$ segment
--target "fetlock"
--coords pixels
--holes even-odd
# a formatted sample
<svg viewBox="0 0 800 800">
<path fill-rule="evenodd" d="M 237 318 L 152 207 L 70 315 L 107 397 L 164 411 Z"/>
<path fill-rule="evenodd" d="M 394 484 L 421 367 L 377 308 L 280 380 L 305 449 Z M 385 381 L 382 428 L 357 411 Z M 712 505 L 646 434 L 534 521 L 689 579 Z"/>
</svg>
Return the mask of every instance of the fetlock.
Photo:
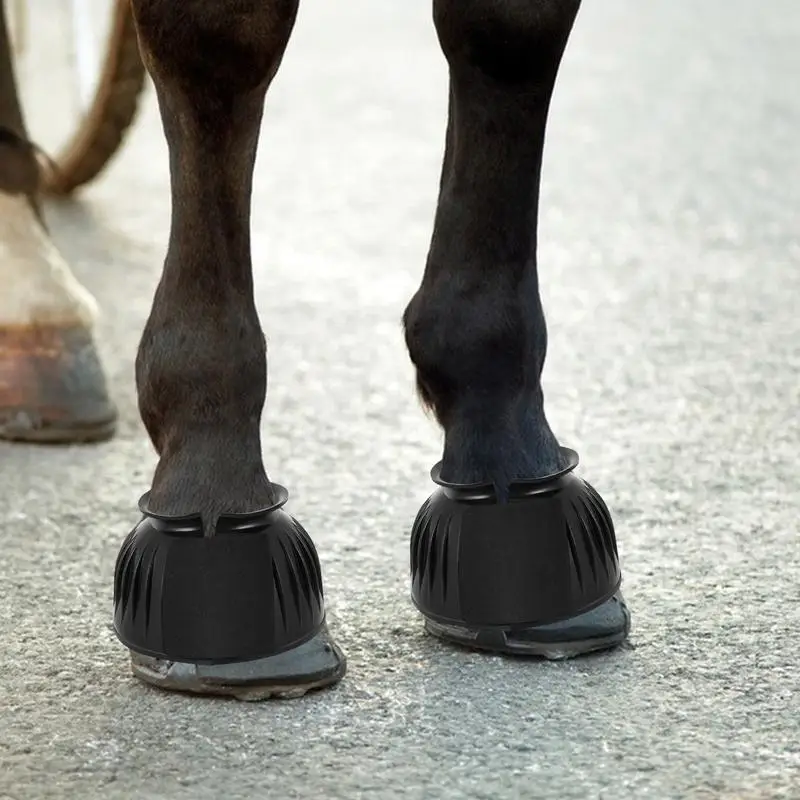
<svg viewBox="0 0 800 800">
<path fill-rule="evenodd" d="M 409 304 L 404 317 L 407 347 L 416 369 L 419 393 L 424 404 L 432 409 L 445 434 L 442 478 L 455 483 L 493 482 L 502 493 L 512 481 L 547 476 L 562 467 L 560 447 L 544 415 L 540 377 L 547 341 L 544 317 L 529 271 L 523 265 L 501 279 L 488 280 L 489 269 L 437 267 L 443 279 L 436 279 L 436 269 L 430 264 L 421 288 Z"/>
<path fill-rule="evenodd" d="M 228 314 L 222 297 L 212 319 L 200 320 L 193 312 L 197 298 L 185 293 L 182 313 L 164 315 L 164 295 L 158 294 L 138 351 L 136 369 L 140 413 L 160 460 L 154 476 L 149 505 L 152 512 L 172 515 L 202 513 L 206 525 L 213 525 L 219 514 L 254 511 L 272 504 L 275 494 L 263 467 L 260 439 L 260 419 L 266 392 L 266 346 L 254 308 L 248 304 L 245 308 L 228 306 Z"/>
</svg>

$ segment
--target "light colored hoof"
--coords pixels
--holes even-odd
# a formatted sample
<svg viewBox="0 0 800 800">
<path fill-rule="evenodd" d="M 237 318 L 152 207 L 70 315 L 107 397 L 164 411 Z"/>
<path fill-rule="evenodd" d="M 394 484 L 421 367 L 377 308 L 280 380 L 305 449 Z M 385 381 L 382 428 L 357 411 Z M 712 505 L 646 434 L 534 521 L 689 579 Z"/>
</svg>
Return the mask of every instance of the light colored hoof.
<svg viewBox="0 0 800 800">
<path fill-rule="evenodd" d="M 45 443 L 64 443 L 97 441 L 112 437 L 116 424 L 116 411 L 109 397 L 105 377 L 92 333 L 96 307 L 94 299 L 77 281 L 42 227 L 25 197 L 0 192 L 0 439 Z"/>
<path fill-rule="evenodd" d="M 75 443 L 105 440 L 114 434 L 117 416 L 116 409 L 109 398 L 105 378 L 90 331 L 83 326 L 67 327 L 42 326 L 0 327 L 0 439 L 40 443 Z"/>
</svg>

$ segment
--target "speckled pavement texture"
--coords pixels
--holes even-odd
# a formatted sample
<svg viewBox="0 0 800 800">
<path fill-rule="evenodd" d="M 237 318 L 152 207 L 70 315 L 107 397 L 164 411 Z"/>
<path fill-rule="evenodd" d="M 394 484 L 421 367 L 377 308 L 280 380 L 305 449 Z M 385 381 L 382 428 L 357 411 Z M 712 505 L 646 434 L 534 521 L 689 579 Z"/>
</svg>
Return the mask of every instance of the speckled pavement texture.
<svg viewBox="0 0 800 800">
<path fill-rule="evenodd" d="M 425 636 L 408 594 L 408 532 L 439 454 L 439 434 L 417 405 L 398 320 L 420 277 L 432 223 L 445 123 L 446 75 L 426 2 L 304 0 L 295 36 L 270 96 L 259 158 L 253 219 L 258 301 L 270 345 L 270 391 L 263 429 L 268 472 L 292 491 L 289 507 L 316 538 L 325 574 L 332 630 L 349 656 L 349 674 L 338 688 L 300 700 L 253 705 L 164 694 L 135 683 L 110 628 L 113 563 L 155 462 L 136 412 L 132 364 L 165 247 L 169 218 L 167 161 L 152 97 L 124 154 L 77 205 L 48 209 L 58 243 L 103 306 L 102 349 L 121 414 L 120 436 L 101 446 L 54 449 L 0 445 L 0 798 L 407 798 L 800 799 L 800 676 L 797 669 L 800 592 L 800 92 L 800 5 L 794 0 L 758 5 L 746 0 L 605 0 L 585 3 L 563 65 L 552 110 L 542 197 L 541 273 L 551 341 L 545 377 L 549 418 L 563 443 L 580 450 L 583 474 L 601 491 L 615 515 L 634 630 L 631 649 L 568 663 L 521 662 L 452 650 Z"/>
</svg>

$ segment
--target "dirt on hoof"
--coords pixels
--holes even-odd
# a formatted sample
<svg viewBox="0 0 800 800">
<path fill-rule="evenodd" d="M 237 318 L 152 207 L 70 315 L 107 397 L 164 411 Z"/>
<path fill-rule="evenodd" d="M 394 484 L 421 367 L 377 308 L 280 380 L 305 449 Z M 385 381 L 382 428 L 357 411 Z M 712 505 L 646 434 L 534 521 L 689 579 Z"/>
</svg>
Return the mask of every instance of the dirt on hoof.
<svg viewBox="0 0 800 800">
<path fill-rule="evenodd" d="M 109 439 L 115 433 L 117 413 L 108 393 L 105 377 L 90 329 L 82 325 L 0 325 L 0 439 L 46 444 L 95 442 Z"/>
</svg>

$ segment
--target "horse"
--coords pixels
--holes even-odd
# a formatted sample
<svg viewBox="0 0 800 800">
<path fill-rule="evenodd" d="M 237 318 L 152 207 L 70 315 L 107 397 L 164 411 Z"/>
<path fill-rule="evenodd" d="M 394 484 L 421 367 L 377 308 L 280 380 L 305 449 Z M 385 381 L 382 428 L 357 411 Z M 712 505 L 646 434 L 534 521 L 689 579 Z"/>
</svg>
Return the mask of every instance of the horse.
<svg viewBox="0 0 800 800">
<path fill-rule="evenodd" d="M 165 261 L 136 357 L 135 374 L 140 416 L 159 459 L 149 489 L 138 502 L 141 518 L 120 547 L 114 575 L 114 628 L 129 653 L 134 676 L 164 689 L 256 700 L 296 696 L 337 683 L 346 673 L 346 658 L 327 626 L 319 557 L 312 537 L 284 508 L 289 492 L 267 476 L 259 432 L 267 385 L 267 346 L 254 301 L 250 239 L 250 208 L 254 166 L 266 97 L 293 31 L 300 0 L 131 0 L 141 55 L 154 84 L 169 155 L 172 219 Z M 621 646 L 630 632 L 631 616 L 620 589 L 621 573 L 613 520 L 599 492 L 574 472 L 579 456 L 558 441 L 546 418 L 541 379 L 548 341 L 537 271 L 537 229 L 541 170 L 548 112 L 560 64 L 581 0 L 433 0 L 433 22 L 449 72 L 449 99 L 439 191 L 430 245 L 419 288 L 409 301 L 401 320 L 420 399 L 443 429 L 443 456 L 430 472 L 436 487 L 410 527 L 411 594 L 428 632 L 447 643 L 492 653 L 561 659 Z M 48 237 L 40 208 L 37 151 L 28 141 L 14 77 L 5 22 L 0 20 L 0 268 L 4 277 L 0 306 L 0 438 L 39 443 L 99 441 L 114 435 L 116 416 L 94 339 L 93 298 L 75 279 Z"/>
</svg>

